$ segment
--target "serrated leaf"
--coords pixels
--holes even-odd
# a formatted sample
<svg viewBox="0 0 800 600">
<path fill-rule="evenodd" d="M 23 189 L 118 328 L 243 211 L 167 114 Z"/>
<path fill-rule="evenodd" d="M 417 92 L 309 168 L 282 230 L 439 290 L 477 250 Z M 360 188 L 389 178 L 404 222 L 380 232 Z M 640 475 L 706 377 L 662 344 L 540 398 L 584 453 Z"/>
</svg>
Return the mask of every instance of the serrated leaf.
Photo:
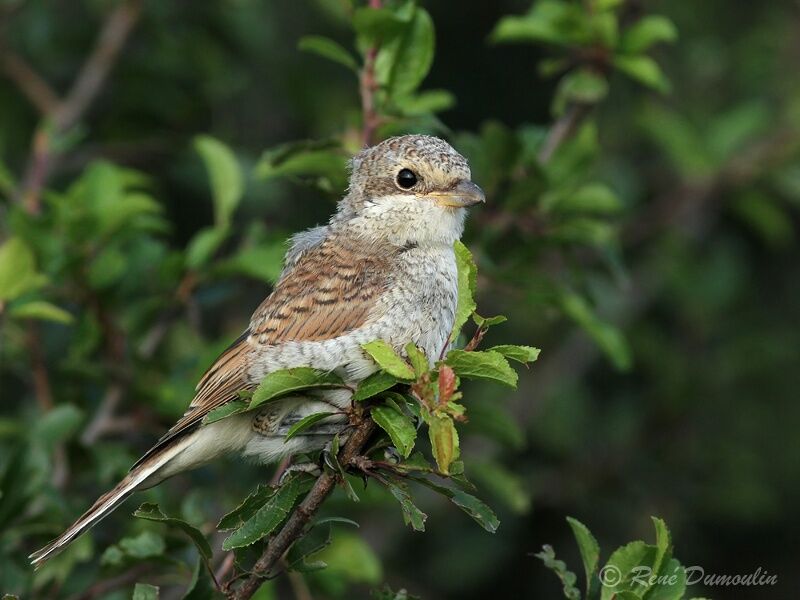
<svg viewBox="0 0 800 600">
<path fill-rule="evenodd" d="M 358 74 L 359 67 L 353 55 L 335 41 L 322 36 L 310 35 L 301 38 L 298 44 L 298 48 L 304 51 L 311 52 L 344 66 L 354 72 Z"/>
<path fill-rule="evenodd" d="M 159 596 L 159 588 L 150 584 L 136 583 L 133 591 L 132 600 L 158 600 Z"/>
<path fill-rule="evenodd" d="M 203 425 L 207 425 L 236 414 L 247 411 L 249 408 L 249 402 L 242 400 L 236 400 L 234 401 L 230 401 L 223 405 L 211 411 L 203 418 L 202 423 Z"/>
<path fill-rule="evenodd" d="M 194 138 L 194 147 L 202 158 L 209 176 L 214 204 L 215 222 L 216 227 L 227 228 L 238 205 L 243 192 L 243 178 L 235 155 L 231 149 L 220 141 L 210 136 L 201 135 Z"/>
<path fill-rule="evenodd" d="M 392 495 L 400 504 L 405 524 L 410 526 L 416 531 L 422 532 L 425 531 L 425 522 L 428 516 L 416 506 L 406 484 L 400 483 L 388 482 L 387 487 Z"/>
<path fill-rule="evenodd" d="M 654 516 L 651 517 L 656 533 L 656 553 L 653 565 L 653 573 L 660 573 L 662 565 L 665 559 L 668 559 L 671 554 L 672 546 L 670 533 L 664 520 Z"/>
<path fill-rule="evenodd" d="M 523 364 L 528 364 L 537 360 L 540 353 L 540 349 L 535 347 L 520 345 L 500 345 L 489 348 L 489 351 L 497 352 L 501 354 L 506 358 L 514 360 Z"/>
<path fill-rule="evenodd" d="M 363 344 L 361 347 L 369 354 L 382 370 L 397 378 L 407 380 L 411 380 L 415 379 L 415 373 L 408 363 L 399 356 L 392 346 L 382 340 L 377 340 Z"/>
<path fill-rule="evenodd" d="M 463 326 L 473 313 L 476 307 L 474 297 L 477 285 L 477 268 L 470 251 L 461 241 L 457 240 L 454 245 L 454 250 L 458 275 L 458 299 L 453 328 L 450 338 L 451 343 L 456 340 Z"/>
<path fill-rule="evenodd" d="M 45 281 L 44 277 L 36 272 L 35 259 L 33 253 L 25 242 L 15 236 L 5 241 L 0 247 L 0 301 L 10 301 L 26 293 L 42 286 Z"/>
<path fill-rule="evenodd" d="M 455 490 L 451 498 L 452 502 L 455 504 L 470 516 L 487 531 L 491 533 L 495 533 L 499 527 L 500 523 L 494 512 L 483 502 L 474 496 L 460 490 Z"/>
<path fill-rule="evenodd" d="M 567 517 L 567 520 L 572 530 L 577 543 L 584 567 L 586 582 L 586 598 L 590 597 L 590 593 L 597 569 L 598 565 L 600 549 L 597 541 L 585 525 L 573 517 Z"/>
<path fill-rule="evenodd" d="M 577 579 L 575 574 L 567 569 L 566 565 L 563 561 L 556 559 L 553 548 L 549 545 L 544 545 L 541 552 L 534 555 L 544 563 L 545 567 L 553 571 L 562 582 L 564 597 L 568 600 L 580 600 L 581 596 L 579 591 L 575 586 Z"/>
<path fill-rule="evenodd" d="M 627 75 L 631 78 L 646 86 L 662 93 L 666 93 L 670 91 L 671 87 L 670 83 L 657 63 L 651 57 L 640 55 L 633 56 L 623 55 L 619 55 L 613 58 L 613 63 L 616 68 Z"/>
<path fill-rule="evenodd" d="M 425 419 L 429 429 L 429 436 L 433 453 L 440 471 L 446 474 L 448 474 L 451 463 L 459 457 L 459 438 L 452 418 L 446 414 L 438 414 L 434 413 Z"/>
<path fill-rule="evenodd" d="M 235 531 L 224 540 L 222 548 L 226 551 L 252 544 L 268 535 L 280 525 L 292 510 L 298 497 L 309 490 L 313 484 L 313 478 L 300 475 L 288 478 L 272 497 Z"/>
<path fill-rule="evenodd" d="M 613 581 L 606 579 L 601 590 L 601 600 L 612 600 L 617 594 L 627 590 L 643 591 L 640 584 L 631 580 L 639 573 L 635 569 L 640 566 L 652 567 L 656 552 L 655 546 L 649 545 L 642 541 L 634 541 L 623 546 L 614 551 L 603 569 L 607 570 L 615 576 Z"/>
<path fill-rule="evenodd" d="M 198 529 L 181 519 L 174 517 L 169 517 L 162 512 L 157 504 L 149 503 L 144 503 L 132 514 L 136 517 L 146 520 L 160 522 L 172 527 L 178 528 L 188 536 L 197 548 L 201 555 L 206 560 L 210 560 L 213 555 L 211 548 L 206 538 Z"/>
<path fill-rule="evenodd" d="M 362 401 L 373 397 L 380 393 L 389 389 L 399 382 L 398 378 L 384 371 L 377 371 L 360 382 L 352 398 L 353 401 Z"/>
<path fill-rule="evenodd" d="M 267 501 L 271 497 L 276 493 L 277 488 L 261 484 L 252 493 L 248 495 L 244 501 L 232 511 L 222 517 L 217 525 L 217 529 L 224 531 L 234 529 L 239 527 L 252 517 Z"/>
<path fill-rule="evenodd" d="M 316 423 L 334 414 L 331 412 L 319 412 L 307 416 L 296 423 L 289 429 L 285 436 L 284 441 L 286 441 L 290 439 L 314 425 Z"/>
<path fill-rule="evenodd" d="M 14 305 L 9 311 L 9 315 L 15 318 L 24 319 L 22 318 L 50 321 L 65 324 L 69 324 L 73 322 L 73 316 L 68 312 L 46 301 L 32 301 L 19 305 Z"/>
<path fill-rule="evenodd" d="M 310 389 L 321 388 L 340 388 L 345 386 L 341 378 L 331 372 L 324 372 L 308 367 L 299 367 L 275 371 L 266 375 L 252 395 L 248 408 L 252 409 L 264 403 L 281 397 L 294 392 Z"/>
<path fill-rule="evenodd" d="M 620 44 L 620 50 L 625 53 L 634 54 L 647 51 L 652 45 L 663 42 L 673 42 L 678 38 L 678 32 L 676 26 L 670 19 L 661 15 L 646 15 L 624 31 Z"/>
<path fill-rule="evenodd" d="M 449 365 L 459 377 L 482 379 L 497 381 L 513 388 L 517 385 L 518 377 L 516 373 L 510 366 L 504 355 L 496 351 L 475 351 L 469 352 L 461 350 L 451 350 L 445 358 L 445 363 Z"/>
<path fill-rule="evenodd" d="M 405 415 L 393 408 L 388 406 L 378 406 L 373 408 L 371 414 L 373 419 L 390 437 L 394 446 L 403 457 L 407 458 L 413 449 L 417 434 L 416 429 L 412 421 Z"/>
</svg>

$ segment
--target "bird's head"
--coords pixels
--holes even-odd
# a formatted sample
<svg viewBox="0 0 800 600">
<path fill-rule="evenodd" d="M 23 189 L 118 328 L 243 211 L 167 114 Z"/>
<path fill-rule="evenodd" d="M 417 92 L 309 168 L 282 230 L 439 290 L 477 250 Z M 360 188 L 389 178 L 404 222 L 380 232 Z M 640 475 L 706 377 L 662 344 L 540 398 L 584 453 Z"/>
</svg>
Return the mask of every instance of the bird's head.
<svg viewBox="0 0 800 600">
<path fill-rule="evenodd" d="M 452 244 L 462 233 L 466 207 L 485 201 L 483 191 L 471 181 L 471 174 L 466 159 L 440 138 L 422 135 L 407 135 L 388 139 L 356 155 L 353 160 L 348 194 L 341 202 L 335 220 L 352 228 L 367 237 L 382 237 L 399 244 Z"/>
</svg>

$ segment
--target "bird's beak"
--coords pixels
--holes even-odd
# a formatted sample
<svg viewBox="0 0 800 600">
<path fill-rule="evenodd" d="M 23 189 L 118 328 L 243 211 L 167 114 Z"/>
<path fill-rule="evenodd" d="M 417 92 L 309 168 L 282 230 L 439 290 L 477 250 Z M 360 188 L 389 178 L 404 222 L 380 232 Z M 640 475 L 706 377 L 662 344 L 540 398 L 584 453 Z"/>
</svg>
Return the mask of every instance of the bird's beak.
<svg viewBox="0 0 800 600">
<path fill-rule="evenodd" d="M 455 208 L 465 208 L 476 204 L 485 202 L 485 196 L 483 190 L 477 185 L 471 181 L 467 180 L 462 180 L 453 188 L 444 192 L 432 192 L 426 195 L 432 199 L 440 206 Z"/>
</svg>

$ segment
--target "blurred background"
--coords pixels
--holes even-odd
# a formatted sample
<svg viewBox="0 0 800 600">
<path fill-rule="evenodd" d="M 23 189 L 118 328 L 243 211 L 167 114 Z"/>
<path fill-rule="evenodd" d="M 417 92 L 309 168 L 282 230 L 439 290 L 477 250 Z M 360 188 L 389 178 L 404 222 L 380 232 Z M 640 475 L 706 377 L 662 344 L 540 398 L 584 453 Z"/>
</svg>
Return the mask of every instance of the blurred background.
<svg viewBox="0 0 800 600">
<path fill-rule="evenodd" d="M 719 598 L 787 598 L 797 586 L 800 486 L 800 247 L 800 5 L 793 0 L 763 2 L 626 0 L 450 2 L 384 3 L 384 10 L 415 11 L 408 32 L 372 28 L 348 0 L 218 1 L 1 0 L 0 5 L 0 581 L 0 591 L 41 598 L 126 598 L 137 580 L 162 585 L 162 597 L 179 597 L 189 580 L 193 551 L 178 533 L 129 517 L 139 501 L 153 500 L 211 534 L 217 567 L 225 560 L 213 525 L 272 471 L 230 461 L 181 476 L 130 501 L 69 551 L 34 576 L 23 558 L 79 515 L 182 413 L 203 370 L 240 332 L 278 274 L 287 235 L 326 221 L 346 185 L 345 161 L 364 141 L 411 130 L 444 136 L 467 156 L 489 201 L 470 215 L 465 240 L 479 264 L 478 311 L 510 318 L 488 334 L 492 344 L 524 343 L 543 349 L 515 391 L 470 384 L 464 391 L 470 421 L 461 429 L 466 472 L 501 519 L 500 529 L 491 536 L 443 500 L 420 492 L 417 500 L 429 517 L 425 534 L 410 531 L 390 496 L 371 484 L 357 506 L 338 492 L 325 509 L 358 520 L 361 529 L 337 529 L 324 558 L 330 569 L 264 587 L 262 598 L 362 598 L 385 583 L 426 599 L 560 598 L 561 584 L 532 554 L 548 543 L 578 573 L 583 569 L 565 516 L 580 518 L 596 535 L 604 557 L 631 539 L 652 540 L 651 514 L 667 520 L 680 561 L 721 575 L 765 571 L 779 576 L 774 587 L 692 588 L 691 595 Z M 376 49 L 374 132 L 364 125 L 364 61 Z M 307 36 L 325 36 L 347 50 L 342 54 Z"/>
</svg>

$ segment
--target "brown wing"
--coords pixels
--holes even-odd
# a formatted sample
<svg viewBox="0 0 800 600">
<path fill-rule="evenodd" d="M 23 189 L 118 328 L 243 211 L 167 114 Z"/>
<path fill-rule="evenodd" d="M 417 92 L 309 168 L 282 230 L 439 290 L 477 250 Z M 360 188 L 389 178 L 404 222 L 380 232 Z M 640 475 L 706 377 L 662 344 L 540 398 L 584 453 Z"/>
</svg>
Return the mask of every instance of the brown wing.
<svg viewBox="0 0 800 600">
<path fill-rule="evenodd" d="M 365 323 L 376 300 L 387 285 L 391 254 L 374 247 L 353 243 L 345 244 L 335 239 L 330 239 L 305 252 L 291 269 L 284 273 L 273 291 L 253 314 L 249 328 L 217 359 L 198 384 L 195 397 L 182 417 L 139 462 L 176 436 L 193 428 L 211 411 L 239 397 L 239 391 L 255 389 L 258 382 L 251 381 L 248 374 L 252 355 L 260 347 L 291 341 L 316 341 L 335 338 L 360 327 Z"/>
</svg>

